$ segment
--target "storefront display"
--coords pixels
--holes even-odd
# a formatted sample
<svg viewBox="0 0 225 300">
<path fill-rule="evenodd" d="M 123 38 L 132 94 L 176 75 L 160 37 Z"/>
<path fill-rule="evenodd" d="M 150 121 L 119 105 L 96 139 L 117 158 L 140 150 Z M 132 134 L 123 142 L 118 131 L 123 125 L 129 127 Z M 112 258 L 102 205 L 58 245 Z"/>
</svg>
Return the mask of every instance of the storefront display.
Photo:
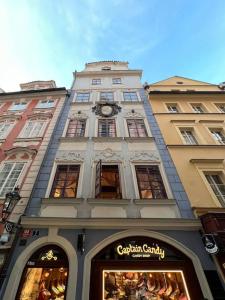
<svg viewBox="0 0 225 300">
<path fill-rule="evenodd" d="M 53 246 L 52 247 L 48 246 L 36 252 L 27 263 L 21 280 L 20 287 L 16 299 L 21 300 L 59 300 L 66 299 L 66 290 L 68 275 L 68 261 L 66 256 L 64 252 L 60 248 Z"/>
<path fill-rule="evenodd" d="M 150 238 L 139 236 L 135 236 L 119 240 L 107 246 L 103 249 L 92 259 L 91 272 L 90 300 L 197 300 L 204 299 L 193 265 L 191 260 L 180 251 L 174 247 L 162 241 Z"/>
</svg>

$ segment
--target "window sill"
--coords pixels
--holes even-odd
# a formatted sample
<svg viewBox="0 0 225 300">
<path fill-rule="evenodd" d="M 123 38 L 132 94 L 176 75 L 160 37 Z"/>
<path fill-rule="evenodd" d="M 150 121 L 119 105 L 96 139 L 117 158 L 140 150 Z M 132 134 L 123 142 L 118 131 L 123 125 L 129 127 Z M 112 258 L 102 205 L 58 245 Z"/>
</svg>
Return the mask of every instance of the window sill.
<svg viewBox="0 0 225 300">
<path fill-rule="evenodd" d="M 43 137 L 37 137 L 23 138 L 22 138 L 19 137 L 15 139 L 15 142 L 25 142 L 28 141 L 26 142 L 35 141 L 42 141 L 43 139 Z"/>
<path fill-rule="evenodd" d="M 101 204 L 108 205 L 117 205 L 115 206 L 122 205 L 128 205 L 130 203 L 130 199 L 116 199 L 108 198 L 110 199 L 103 198 L 105 199 L 101 198 L 90 198 L 86 201 L 90 204 L 96 204 L 103 205 Z"/>
<path fill-rule="evenodd" d="M 77 101 L 73 101 L 72 103 L 71 101 L 71 106 L 76 105 L 88 105 L 93 104 L 93 101 L 81 102 Z"/>
<path fill-rule="evenodd" d="M 60 140 L 60 142 L 66 142 L 70 143 L 77 142 L 85 142 L 90 138 L 86 137 L 62 137 L 58 140 Z"/>
<path fill-rule="evenodd" d="M 121 104 L 124 104 L 122 105 L 126 104 L 130 105 L 128 104 L 140 104 L 141 102 L 141 104 L 145 102 L 141 100 L 129 101 L 125 100 L 121 100 Z"/>
<path fill-rule="evenodd" d="M 50 205 L 55 206 L 53 205 L 62 206 L 69 205 L 80 204 L 83 200 L 83 198 L 43 198 L 41 202 L 42 205 Z"/>
<path fill-rule="evenodd" d="M 0 141 L 0 143 L 4 143 L 6 140 L 6 138 L 1 138 Z"/>
<path fill-rule="evenodd" d="M 122 137 L 92 137 L 92 140 L 96 142 L 116 142 L 124 140 L 124 138 Z"/>
<path fill-rule="evenodd" d="M 147 137 L 125 137 L 124 140 L 128 142 L 141 142 L 150 141 L 154 141 L 154 137 L 149 137 L 149 136 Z"/>
<path fill-rule="evenodd" d="M 164 198 L 166 199 L 135 199 L 134 201 L 136 205 L 152 206 L 153 205 L 176 205 L 176 201 L 174 199 L 170 199 Z"/>
</svg>

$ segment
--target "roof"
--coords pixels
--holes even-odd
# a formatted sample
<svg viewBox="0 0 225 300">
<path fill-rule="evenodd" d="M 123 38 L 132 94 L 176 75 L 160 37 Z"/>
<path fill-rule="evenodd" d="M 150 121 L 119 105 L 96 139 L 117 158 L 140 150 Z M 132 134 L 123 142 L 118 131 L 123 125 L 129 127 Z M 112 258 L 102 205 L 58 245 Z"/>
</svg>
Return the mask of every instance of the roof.
<svg viewBox="0 0 225 300">
<path fill-rule="evenodd" d="M 151 83 L 150 86 L 153 85 L 159 84 L 163 83 L 162 84 L 171 79 L 175 79 L 175 78 L 179 79 L 183 79 L 197 83 L 201 84 L 212 85 L 216 85 L 211 83 L 201 81 L 186 77 L 179 76 L 175 75 L 176 76 L 172 76 L 154 83 Z M 170 84 L 168 85 L 172 85 L 174 84 Z"/>
</svg>

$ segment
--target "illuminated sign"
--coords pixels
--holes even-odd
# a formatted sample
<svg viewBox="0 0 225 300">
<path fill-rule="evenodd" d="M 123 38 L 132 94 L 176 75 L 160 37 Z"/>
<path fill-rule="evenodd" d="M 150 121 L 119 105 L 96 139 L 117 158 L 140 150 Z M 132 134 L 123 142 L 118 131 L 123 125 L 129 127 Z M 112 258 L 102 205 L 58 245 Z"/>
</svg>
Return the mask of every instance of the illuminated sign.
<svg viewBox="0 0 225 300">
<path fill-rule="evenodd" d="M 46 254 L 41 257 L 41 261 L 42 259 L 44 262 L 45 259 L 49 260 L 53 260 L 51 259 L 56 260 L 57 260 L 57 259 L 56 255 L 55 257 L 52 250 L 49 250 Z"/>
<path fill-rule="evenodd" d="M 145 257 L 158 256 L 159 260 L 164 259 L 165 257 L 165 251 L 156 244 L 156 246 L 150 246 L 147 244 L 143 244 L 142 246 L 138 245 L 133 245 L 129 244 L 128 246 L 124 247 L 122 245 L 118 245 L 116 249 L 118 254 L 122 256 L 123 255 L 125 255 L 135 257 Z"/>
</svg>

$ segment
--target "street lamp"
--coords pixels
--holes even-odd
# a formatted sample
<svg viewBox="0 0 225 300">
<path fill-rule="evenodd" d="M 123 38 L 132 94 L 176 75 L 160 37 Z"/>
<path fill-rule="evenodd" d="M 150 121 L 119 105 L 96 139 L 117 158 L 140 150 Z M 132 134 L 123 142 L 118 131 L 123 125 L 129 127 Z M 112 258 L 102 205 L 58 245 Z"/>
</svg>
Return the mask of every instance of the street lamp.
<svg viewBox="0 0 225 300">
<path fill-rule="evenodd" d="M 2 223 L 5 223 L 9 215 L 10 215 L 14 208 L 16 204 L 21 198 L 19 194 L 19 186 L 15 187 L 13 191 L 6 194 L 6 196 L 3 204 L 2 215 Z"/>
</svg>

